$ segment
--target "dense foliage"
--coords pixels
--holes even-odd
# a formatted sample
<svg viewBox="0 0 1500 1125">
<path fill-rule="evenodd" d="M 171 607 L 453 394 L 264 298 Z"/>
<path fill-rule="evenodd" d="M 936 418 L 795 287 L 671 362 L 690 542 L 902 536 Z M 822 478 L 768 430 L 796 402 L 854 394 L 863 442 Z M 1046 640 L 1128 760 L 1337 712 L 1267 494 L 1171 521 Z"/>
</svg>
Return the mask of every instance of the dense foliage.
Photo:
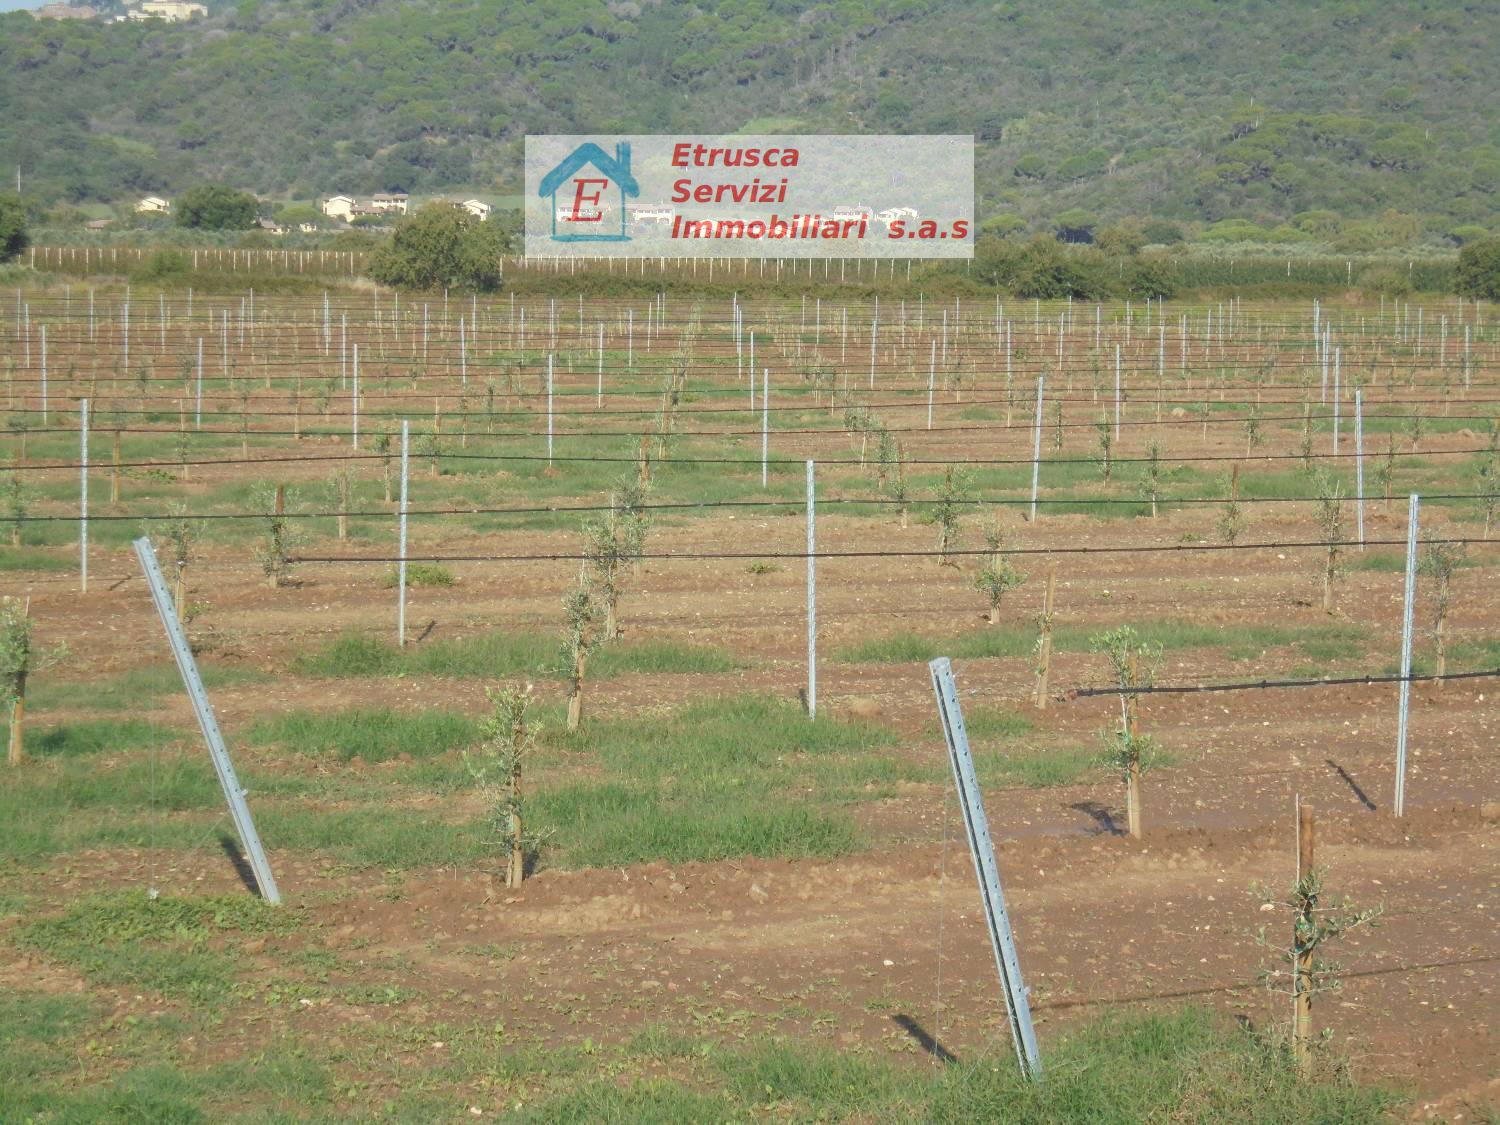
<svg viewBox="0 0 1500 1125">
<path fill-rule="evenodd" d="M 417 4 L 404 0 L 266 0 L 213 7 L 210 18 L 181 25 L 35 20 L 24 14 L 0 16 L 0 166 L 21 166 L 32 189 L 47 198 L 109 201 L 148 191 L 170 193 L 208 177 L 267 195 L 307 200 L 326 193 L 516 185 L 525 132 L 773 130 L 974 133 L 980 145 L 976 182 L 983 216 L 1018 216 L 1025 228 L 1086 242 L 1088 225 L 1133 215 L 1209 224 L 1212 238 L 1329 242 L 1348 252 L 1429 235 L 1464 241 L 1495 230 L 1500 199 L 1500 118 L 1492 112 L 1500 82 L 1500 6 L 1404 0 L 1288 5 L 1268 1 L 1150 0 L 1134 3 L 955 0 L 578 0 Z"/>
<path fill-rule="evenodd" d="M 498 222 L 480 222 L 462 210 L 440 203 L 421 208 L 399 225 L 388 242 L 379 248 L 370 261 L 369 275 L 379 283 L 403 288 L 430 289 L 445 287 L 490 291 L 500 287 L 500 257 L 510 249 L 508 238 Z"/>
<path fill-rule="evenodd" d="M 28 246 L 27 221 L 26 210 L 21 200 L 15 195 L 0 195 L 0 262 L 6 261 L 19 255 Z"/>
<path fill-rule="evenodd" d="M 209 230 L 245 230 L 257 225 L 257 201 L 253 195 L 221 184 L 202 184 L 184 193 L 175 205 L 175 218 L 178 226 Z"/>
<path fill-rule="evenodd" d="M 1460 251 L 1456 277 L 1456 287 L 1459 293 L 1467 296 L 1495 301 L 1500 300 L 1500 238 L 1490 238 L 1466 244 Z"/>
</svg>

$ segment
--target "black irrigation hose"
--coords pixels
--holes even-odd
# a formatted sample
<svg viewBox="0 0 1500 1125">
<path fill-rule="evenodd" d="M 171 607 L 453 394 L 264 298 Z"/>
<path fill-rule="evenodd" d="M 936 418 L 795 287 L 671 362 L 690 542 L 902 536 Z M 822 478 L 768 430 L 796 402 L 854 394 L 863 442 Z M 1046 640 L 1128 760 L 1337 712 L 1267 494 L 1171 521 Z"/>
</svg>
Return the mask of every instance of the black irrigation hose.
<svg viewBox="0 0 1500 1125">
<path fill-rule="evenodd" d="M 1168 685 L 1128 688 L 1113 687 L 1075 688 L 1064 693 L 1063 698 L 1070 700 L 1087 697 L 1132 694 L 1179 694 L 1232 691 L 1404 683 L 1458 681 L 1500 677 L 1500 669 L 1438 675 L 1369 675 L 1333 678 L 1269 680 L 1190 685 Z"/>
</svg>

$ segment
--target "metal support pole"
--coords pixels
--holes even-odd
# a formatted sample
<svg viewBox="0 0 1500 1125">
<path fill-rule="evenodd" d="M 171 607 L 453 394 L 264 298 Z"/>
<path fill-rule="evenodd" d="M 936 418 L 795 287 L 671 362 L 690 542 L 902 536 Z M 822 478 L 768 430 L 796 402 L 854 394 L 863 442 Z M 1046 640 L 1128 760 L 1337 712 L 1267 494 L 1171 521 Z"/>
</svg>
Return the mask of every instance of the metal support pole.
<svg viewBox="0 0 1500 1125">
<path fill-rule="evenodd" d="M 933 416 L 935 381 L 935 371 L 937 343 L 935 339 L 931 345 L 929 372 L 929 380 L 927 390 L 927 429 L 931 431 L 933 424 Z"/>
<path fill-rule="evenodd" d="M 80 555 L 80 591 L 86 593 L 88 588 L 88 446 L 89 424 L 89 399 L 82 399 L 80 405 Z"/>
<path fill-rule="evenodd" d="M 762 480 L 763 488 L 768 486 L 768 443 L 769 421 L 768 401 L 769 397 L 769 369 L 765 367 L 763 371 L 762 406 Z"/>
<path fill-rule="evenodd" d="M 554 428 L 554 389 L 553 374 L 554 356 L 549 352 L 547 364 L 547 458 L 549 470 L 553 464 Z"/>
<path fill-rule="evenodd" d="M 941 657 L 930 662 L 929 667 L 972 856 L 1017 1057 L 1024 1076 L 1034 1080 L 1041 1076 L 1042 1067 L 1029 1009 L 1029 994 L 1023 982 L 1017 952 L 1000 882 L 995 852 L 977 780 L 949 658 Z"/>
<path fill-rule="evenodd" d="M 1034 523 L 1037 516 L 1037 501 L 1039 481 L 1039 472 L 1045 376 L 1039 376 L 1037 385 L 1033 451 L 1033 466 L 1030 511 L 1030 520 Z"/>
<path fill-rule="evenodd" d="M 160 570 L 154 550 L 148 536 L 135 539 L 133 544 L 186 689 L 195 711 L 237 832 L 244 847 L 261 896 L 274 906 L 281 902 L 278 889 L 221 734 L 211 705 Z"/>
<path fill-rule="evenodd" d="M 1355 414 L 1356 504 L 1357 534 L 1361 551 L 1365 546 L 1365 514 L 1362 403 L 1362 389 L 1357 388 L 1354 397 Z"/>
<path fill-rule="evenodd" d="M 1410 684 L 1419 514 L 1419 495 L 1414 493 L 1409 496 L 1408 527 L 1399 701 L 1396 776 L 1393 809 L 1397 818 L 1404 815 L 1405 782 L 1409 717 Z"/>
<path fill-rule="evenodd" d="M 809 458 L 806 463 L 806 526 L 807 548 L 807 690 L 806 703 L 808 716 L 815 719 L 817 707 L 817 635 L 816 612 L 816 520 L 815 497 L 815 462 Z"/>
<path fill-rule="evenodd" d="M 409 465 L 409 421 L 403 418 L 401 434 L 398 552 L 398 646 L 405 647 L 405 607 L 407 536 Z"/>
<path fill-rule="evenodd" d="M 195 407 L 195 428 L 201 430 L 201 423 L 203 388 L 203 339 L 200 335 L 197 339 L 196 374 Z"/>
<path fill-rule="evenodd" d="M 1121 400 L 1122 396 L 1121 387 L 1121 351 L 1120 344 L 1115 345 L 1115 387 L 1114 436 L 1116 441 L 1120 439 L 1121 425 Z"/>
<path fill-rule="evenodd" d="M 359 348 L 357 343 L 353 346 L 352 355 L 352 379 L 351 412 L 352 447 L 356 451 L 359 447 L 359 403 L 360 399 L 359 380 Z"/>
</svg>

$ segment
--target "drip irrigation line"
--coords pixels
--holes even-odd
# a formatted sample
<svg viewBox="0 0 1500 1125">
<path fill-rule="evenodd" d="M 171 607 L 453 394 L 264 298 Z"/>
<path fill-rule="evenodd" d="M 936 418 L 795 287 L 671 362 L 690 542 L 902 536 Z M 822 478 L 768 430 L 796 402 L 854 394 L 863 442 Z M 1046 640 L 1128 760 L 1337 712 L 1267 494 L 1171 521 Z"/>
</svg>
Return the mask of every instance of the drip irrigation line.
<svg viewBox="0 0 1500 1125">
<path fill-rule="evenodd" d="M 1399 675 L 1369 675 L 1333 678 L 1269 680 L 1191 685 L 1164 685 L 1126 689 L 1117 687 L 1073 688 L 1062 697 L 1068 700 L 1087 697 L 1129 694 L 1180 694 L 1250 690 L 1264 690 L 1380 684 L 1470 680 L 1500 677 L 1500 669 L 1461 673 L 1414 675 L 1404 677 Z"/>
<path fill-rule="evenodd" d="M 175 412 L 170 410 L 100 410 L 91 412 L 95 431 L 143 434 L 173 434 L 183 432 L 224 436 L 256 435 L 289 437 L 347 435 L 349 431 L 316 423 L 305 429 L 217 429 L 195 426 L 188 432 L 164 422 L 159 428 L 110 425 L 109 416 L 156 416 Z M 1010 430 L 1024 437 L 1030 429 L 1027 425 L 1002 426 L 997 418 L 980 423 L 925 426 L 920 424 L 871 427 L 863 431 L 846 427 L 776 427 L 772 432 L 779 435 L 851 435 L 857 433 L 934 433 L 996 434 Z M 1123 428 L 1245 425 L 1247 418 L 1239 415 L 1201 416 L 1155 419 L 1121 419 Z M 1436 421 L 1491 422 L 1490 414 L 1446 414 L 1437 419 L 1427 414 L 1365 413 L 1366 424 L 1374 420 L 1407 421 L 1418 418 L 1429 423 Z M 560 406 L 555 413 L 571 418 L 659 418 L 660 410 L 569 410 Z M 493 422 L 496 418 L 537 417 L 538 411 L 508 410 L 492 412 L 442 413 L 444 422 Z M 203 410 L 201 414 L 208 417 L 269 419 L 308 417 L 295 411 L 256 411 L 249 415 L 233 410 Z M 716 437 L 759 436 L 763 431 L 759 428 L 738 430 L 670 430 L 671 437 Z M 1263 424 L 1333 420 L 1333 411 L 1324 414 L 1262 416 L 1255 420 Z M 545 431 L 487 429 L 469 432 L 468 437 L 542 437 Z M 635 436 L 634 429 L 569 430 L 568 437 Z M 677 410 L 676 417 L 718 414 L 748 414 L 747 407 Z M 1074 420 L 1044 424 L 1049 431 L 1096 429 L 1099 422 Z M 361 410 L 362 417 L 373 423 L 412 418 L 410 413 Z M 77 426 L 25 427 L 27 435 L 77 434 Z M 764 413 L 805 414 L 823 407 L 787 406 L 766 408 Z M 925 404 L 917 401 L 883 406 L 888 410 L 919 410 Z M 44 414 L 39 406 L 10 410 L 10 416 Z M 963 407 L 994 404 L 997 400 L 972 400 Z M 71 414 L 75 411 L 49 408 L 45 416 Z M 12 424 L 9 432 L 13 438 L 23 431 Z M 1319 437 L 1329 431 L 1320 428 Z"/>
<path fill-rule="evenodd" d="M 380 460 L 392 457 L 390 453 L 369 453 L 281 455 L 154 461 L 119 461 L 120 468 L 173 469 L 185 466 L 221 466 L 311 462 L 331 463 Z M 444 461 L 609 463 L 638 465 L 639 455 L 624 456 L 547 454 L 488 454 L 443 451 L 416 454 L 416 458 L 436 458 Z M 1245 455 L 1217 454 L 1187 457 L 1111 456 L 1112 464 L 1158 463 L 1169 464 L 1243 463 L 1303 460 L 1302 453 L 1256 453 Z M 944 467 L 1032 465 L 1033 458 L 904 458 L 903 465 L 931 465 Z M 671 466 L 708 465 L 732 465 L 753 469 L 763 464 L 760 458 L 672 457 L 656 463 Z M 7 472 L 33 472 L 83 468 L 81 461 L 15 464 Z M 1051 457 L 1042 460 L 1042 466 L 1097 465 L 1098 457 Z M 875 468 L 876 462 L 854 458 L 818 458 L 818 465 Z M 1468 455 L 1491 452 L 1486 446 L 1404 455 L 1431 457 Z M 1317 460 L 1352 460 L 1358 455 L 1351 450 L 1311 455 Z M 803 466 L 805 458 L 768 458 L 770 466 Z M 95 463 L 94 468 L 102 471 L 106 466 Z M 559 432 L 558 439 L 574 435 Z M 624 433 L 612 436 L 632 437 L 637 435 Z"/>
<path fill-rule="evenodd" d="M 938 550 L 796 551 L 702 552 L 649 553 L 638 556 L 642 561 L 704 561 L 780 559 L 784 560 L 833 559 L 986 557 L 994 553 L 987 548 L 942 551 Z M 1256 550 L 1344 547 L 1360 546 L 1356 540 L 1319 540 L 1221 544 L 1170 544 L 1119 546 L 1073 546 L 1017 548 L 1006 551 L 1011 556 L 1181 553 Z M 506 555 L 442 555 L 432 554 L 403 556 L 406 562 L 584 562 L 588 557 L 586 553 L 561 552 Z M 306 556 L 291 557 L 290 563 L 396 563 L 404 560 L 402 555 L 355 556 Z M 1495 541 L 1476 538 L 1446 537 L 1426 541 L 1432 543 L 1471 545 Z M 1404 539 L 1366 539 L 1366 546 L 1405 545 Z"/>
<path fill-rule="evenodd" d="M 819 509 L 862 506 L 911 507 L 948 503 L 981 508 L 988 506 L 1029 506 L 1030 500 L 1024 497 L 986 497 L 946 500 L 934 496 L 900 501 L 884 497 L 867 498 L 831 496 L 817 499 Z M 608 504 L 581 504 L 520 507 L 454 507 L 407 510 L 407 516 L 541 515 L 546 514 L 567 515 L 625 510 Z M 663 502 L 638 505 L 632 510 L 672 512 L 724 509 L 783 509 L 801 512 L 805 504 L 797 499 L 778 500 L 737 500 Z M 177 519 L 197 521 L 266 519 L 267 512 L 169 512 L 165 513 L 89 514 L 89 520 L 101 522 L 158 521 Z M 394 508 L 281 512 L 287 519 L 387 518 L 397 514 Z M 1042 497 L 1038 503 L 1063 506 L 1144 506 L 1151 502 L 1143 498 Z M 69 523 L 82 518 L 77 514 L 27 515 L 8 517 L 7 523 Z M 1322 499 L 1316 496 L 1238 497 L 1238 504 L 1310 503 Z M 1159 497 L 1157 505 L 1223 505 L 1225 497 Z M 1487 499 L 1482 493 L 1423 493 L 1424 502 Z M 1381 502 L 1383 496 L 1364 496 L 1367 502 Z M 1362 497 L 1345 496 L 1351 502 Z M 1499 544 L 1500 540 L 1477 540 Z M 1006 554 L 1023 552 L 1007 549 Z"/>
</svg>

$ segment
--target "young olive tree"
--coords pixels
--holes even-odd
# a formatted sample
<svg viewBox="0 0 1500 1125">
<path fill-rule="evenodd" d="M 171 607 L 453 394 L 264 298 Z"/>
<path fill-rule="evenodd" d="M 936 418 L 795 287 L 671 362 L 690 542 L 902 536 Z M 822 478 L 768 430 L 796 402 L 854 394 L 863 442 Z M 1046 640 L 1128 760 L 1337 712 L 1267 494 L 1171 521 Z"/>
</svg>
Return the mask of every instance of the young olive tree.
<svg viewBox="0 0 1500 1125">
<path fill-rule="evenodd" d="M 1137 703 L 1142 690 L 1151 687 L 1162 657 L 1162 646 L 1140 640 L 1132 627 L 1126 626 L 1090 637 L 1090 650 L 1105 655 L 1119 691 L 1121 718 L 1119 730 L 1105 732 L 1106 761 L 1120 771 L 1125 786 L 1128 832 L 1137 839 L 1141 834 L 1141 801 L 1140 784 L 1142 776 L 1157 763 L 1160 755 L 1154 740 L 1138 732 Z"/>
<path fill-rule="evenodd" d="M 1484 514 L 1483 538 L 1489 539 L 1497 511 L 1500 506 L 1500 429 L 1492 418 L 1489 423 L 1489 435 L 1485 451 L 1481 455 L 1478 473 L 1481 507 Z"/>
<path fill-rule="evenodd" d="M 609 510 L 604 520 L 584 522 L 585 556 L 604 616 L 602 641 L 616 639 L 622 632 L 618 623 L 618 606 L 627 566 L 638 563 L 642 556 L 649 520 L 645 513 L 640 487 L 633 479 L 620 482 L 629 494 L 623 503 L 620 493 L 611 493 Z"/>
<path fill-rule="evenodd" d="M 1000 606 L 1005 593 L 1023 583 L 1025 577 L 1010 561 L 1006 553 L 1006 544 L 999 515 L 996 511 L 992 522 L 985 532 L 985 540 L 989 555 L 975 576 L 974 585 L 985 597 L 988 604 L 987 624 L 994 625 L 998 623 Z"/>
<path fill-rule="evenodd" d="M 37 654 L 33 645 L 28 602 L 18 598 L 7 596 L 0 598 L 0 686 L 4 690 L 8 706 L 9 728 L 8 765 L 19 766 L 24 759 L 24 717 L 26 690 L 29 676 L 54 664 L 66 656 L 67 648 L 61 644 L 46 654 Z"/>
<path fill-rule="evenodd" d="M 569 687 L 566 724 L 569 731 L 576 731 L 581 720 L 584 689 L 588 659 L 598 642 L 596 630 L 600 609 L 599 602 L 590 586 L 586 574 L 581 570 L 576 587 L 563 598 L 565 621 L 563 652 Z"/>
<path fill-rule="evenodd" d="M 256 554 L 269 586 L 275 589 L 285 585 L 290 577 L 292 566 L 290 555 L 296 544 L 296 536 L 286 515 L 286 489 L 283 484 L 273 487 L 264 487 L 257 492 L 257 505 L 263 513 L 265 528 L 263 538 L 257 543 Z"/>
<path fill-rule="evenodd" d="M 1332 615 L 1335 611 L 1335 584 L 1342 575 L 1341 559 L 1344 536 L 1344 493 L 1342 483 L 1325 473 L 1320 473 L 1314 481 L 1317 495 L 1315 513 L 1320 535 L 1325 545 L 1325 551 L 1322 569 L 1322 603 L 1324 611 Z"/>
<path fill-rule="evenodd" d="M 949 465 L 945 471 L 942 487 L 937 495 L 930 518 L 939 530 L 939 565 L 957 568 L 959 564 L 952 554 L 957 550 L 961 531 L 960 524 L 963 506 L 968 500 L 967 480 L 963 473 Z"/>
<path fill-rule="evenodd" d="M 177 502 L 169 510 L 169 516 L 162 530 L 164 548 L 168 548 L 168 554 L 173 567 L 173 595 L 178 622 L 186 624 L 190 618 L 186 601 L 186 571 L 193 558 L 195 548 L 202 534 L 203 522 L 190 519 L 185 505 Z"/>
<path fill-rule="evenodd" d="M 464 760 L 477 786 L 489 800 L 494 826 L 506 859 L 506 885 L 513 888 L 522 886 L 528 858 L 534 858 L 543 840 L 535 832 L 527 836 L 523 826 L 523 762 L 535 748 L 542 727 L 527 715 L 533 703 L 532 684 L 526 684 L 523 689 L 512 685 L 486 691 L 492 710 L 480 725 L 481 744 L 475 754 L 464 753 Z"/>
<path fill-rule="evenodd" d="M 10 529 L 10 542 L 12 547 L 21 547 L 23 526 L 29 511 L 29 494 L 23 483 L 19 474 L 13 471 L 7 475 L 4 491 L 5 517 Z"/>
<path fill-rule="evenodd" d="M 1465 544 L 1439 540 L 1429 537 L 1418 565 L 1418 573 L 1431 579 L 1429 593 L 1433 616 L 1432 636 L 1434 644 L 1435 672 L 1440 678 L 1446 674 L 1446 623 L 1452 603 L 1452 580 L 1455 572 L 1465 559 Z"/>
</svg>

